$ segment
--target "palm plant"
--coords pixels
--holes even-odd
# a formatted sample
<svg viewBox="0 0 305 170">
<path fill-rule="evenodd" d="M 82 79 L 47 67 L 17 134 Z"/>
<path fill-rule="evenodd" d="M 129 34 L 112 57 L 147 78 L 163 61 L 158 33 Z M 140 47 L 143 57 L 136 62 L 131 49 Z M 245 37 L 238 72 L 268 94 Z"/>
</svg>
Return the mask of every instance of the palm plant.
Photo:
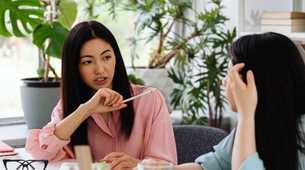
<svg viewBox="0 0 305 170">
<path fill-rule="evenodd" d="M 194 29 L 198 31 L 199 36 L 195 38 L 189 43 L 182 47 L 175 59 L 174 65 L 169 72 L 169 77 L 177 84 L 173 91 L 171 104 L 173 104 L 175 108 L 180 107 L 184 114 L 184 123 L 192 123 L 199 124 L 206 123 L 206 115 L 208 115 L 208 124 L 212 126 L 219 127 L 221 126 L 223 109 L 226 102 L 221 83 L 227 71 L 228 63 L 229 47 L 236 35 L 236 30 L 227 30 L 225 23 L 228 19 L 221 12 L 223 8 L 220 0 L 212 0 L 210 3 L 210 9 L 197 14 L 197 21 Z"/>
<path fill-rule="evenodd" d="M 228 19 L 222 13 L 223 6 L 220 0 L 211 0 L 208 5 L 209 9 L 199 12 L 192 8 L 192 0 L 182 0 L 178 1 L 172 0 L 133 0 L 128 2 L 128 9 L 138 13 L 138 18 L 136 22 L 136 32 L 139 39 L 146 39 L 148 43 L 157 38 L 158 44 L 153 51 L 149 65 L 150 68 L 163 67 L 171 61 L 175 61 L 169 72 L 169 77 L 173 80 L 176 85 L 171 96 L 172 98 L 171 103 L 175 108 L 179 108 L 183 110 L 184 123 L 194 123 L 205 124 L 207 121 L 206 115 L 210 115 L 208 121 L 211 126 L 219 126 L 222 118 L 222 111 L 225 103 L 225 99 L 222 92 L 221 81 L 226 72 L 228 60 L 227 58 L 228 52 L 228 47 L 236 35 L 236 30 L 227 30 L 225 24 Z M 189 31 L 186 35 L 182 35 L 176 32 L 174 28 L 178 24 L 183 24 Z M 191 19 L 185 15 L 186 12 L 193 13 L 195 19 Z M 144 31 L 151 33 L 147 37 L 141 36 Z"/>
<path fill-rule="evenodd" d="M 120 5 L 122 5 L 123 0 L 85 0 L 85 4 L 86 4 L 85 10 L 88 15 L 88 18 L 95 19 L 97 19 L 101 14 L 100 9 L 104 7 L 102 6 L 106 6 L 108 13 L 113 19 L 115 19 L 117 15 L 117 11 L 116 11 Z M 98 11 L 95 10 L 98 9 Z"/>
<path fill-rule="evenodd" d="M 196 31 L 191 33 L 189 37 L 185 38 L 181 41 L 173 37 L 177 36 L 174 29 L 175 24 L 188 22 L 189 20 L 185 18 L 184 11 L 192 9 L 192 5 L 191 0 L 182 0 L 178 1 L 172 0 L 147 0 L 143 1 L 139 0 L 131 0 L 133 1 L 128 1 L 125 9 L 136 12 L 138 15 L 135 24 L 136 33 L 135 37 L 138 37 L 138 40 L 145 39 L 147 44 L 148 43 L 157 38 L 158 42 L 157 47 L 153 50 L 149 64 L 149 68 L 163 67 L 173 58 L 182 47 L 184 45 L 190 41 L 190 40 L 199 35 Z M 148 31 L 149 33 L 148 37 L 139 36 L 145 31 Z M 136 57 L 136 53 L 131 57 Z M 137 42 L 137 39 L 132 40 Z M 136 42 L 133 43 L 136 44 Z"/>
</svg>

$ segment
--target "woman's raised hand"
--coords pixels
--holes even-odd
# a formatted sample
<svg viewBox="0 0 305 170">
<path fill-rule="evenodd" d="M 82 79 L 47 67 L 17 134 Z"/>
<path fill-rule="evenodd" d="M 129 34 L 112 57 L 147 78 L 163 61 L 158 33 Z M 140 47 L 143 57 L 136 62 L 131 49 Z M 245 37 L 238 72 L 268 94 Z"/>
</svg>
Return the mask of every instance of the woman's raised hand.
<svg viewBox="0 0 305 170">
<path fill-rule="evenodd" d="M 243 68 L 245 66 L 244 63 L 240 63 L 235 65 L 229 70 L 228 80 L 229 88 L 231 89 L 234 100 L 236 104 L 237 110 L 241 118 L 242 117 L 246 117 L 251 116 L 249 117 L 254 117 L 255 112 L 257 104 L 257 93 L 255 81 L 254 77 L 253 72 L 249 70 L 246 75 L 247 79 L 247 83 L 243 82 L 243 81 L 239 73 Z"/>
<path fill-rule="evenodd" d="M 96 113 L 104 113 L 119 110 L 123 108 L 127 107 L 127 104 L 123 103 L 123 96 L 116 92 L 108 88 L 102 88 L 98 90 L 91 99 L 87 101 L 87 102 L 83 104 L 88 108 L 89 114 Z"/>
<path fill-rule="evenodd" d="M 72 113 L 57 124 L 56 127 L 55 132 L 54 132 L 57 137 L 63 140 L 67 140 L 71 138 L 71 136 L 83 121 L 85 121 L 91 114 L 96 113 L 105 113 L 113 111 L 119 110 L 127 106 L 123 101 L 123 97 L 118 93 L 110 89 L 106 88 L 102 88 L 97 91 L 92 98 L 87 101 L 86 103 L 82 104 Z"/>
</svg>

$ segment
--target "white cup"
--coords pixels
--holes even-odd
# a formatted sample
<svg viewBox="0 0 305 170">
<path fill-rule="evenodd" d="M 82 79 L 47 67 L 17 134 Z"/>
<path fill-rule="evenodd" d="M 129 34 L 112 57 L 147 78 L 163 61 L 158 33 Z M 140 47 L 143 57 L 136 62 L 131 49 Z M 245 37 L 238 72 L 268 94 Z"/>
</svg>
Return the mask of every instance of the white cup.
<svg viewBox="0 0 305 170">
<path fill-rule="evenodd" d="M 150 159 L 146 159 L 144 160 L 137 165 L 137 170 L 173 170 L 173 164 L 172 164 L 168 162 L 156 160 Z"/>
<path fill-rule="evenodd" d="M 76 162 L 66 162 L 62 163 L 59 170 L 79 170 L 79 164 Z M 101 165 L 100 163 L 93 163 L 92 166 L 92 170 L 110 170 L 110 166 L 108 165 L 104 165 L 106 164 Z"/>
</svg>

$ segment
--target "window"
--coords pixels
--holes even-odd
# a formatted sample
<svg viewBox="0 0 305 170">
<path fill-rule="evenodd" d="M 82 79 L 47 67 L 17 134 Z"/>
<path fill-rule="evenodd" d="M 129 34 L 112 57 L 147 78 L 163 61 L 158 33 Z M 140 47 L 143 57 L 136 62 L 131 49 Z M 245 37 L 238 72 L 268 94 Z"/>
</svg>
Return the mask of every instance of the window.
<svg viewBox="0 0 305 170">
<path fill-rule="evenodd" d="M 0 118 L 9 117 L 18 117 L 23 115 L 21 107 L 20 90 L 21 78 L 30 77 L 36 76 L 36 70 L 38 63 L 38 52 L 37 48 L 33 46 L 30 39 L 22 38 L 0 38 L 0 75 L 1 79 L 0 88 Z"/>
</svg>

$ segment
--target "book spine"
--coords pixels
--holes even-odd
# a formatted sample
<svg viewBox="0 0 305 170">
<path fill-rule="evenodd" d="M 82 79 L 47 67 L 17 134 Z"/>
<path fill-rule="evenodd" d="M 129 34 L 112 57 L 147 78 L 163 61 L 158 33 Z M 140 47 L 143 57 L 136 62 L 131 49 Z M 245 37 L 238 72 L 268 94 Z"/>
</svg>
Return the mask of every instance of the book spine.
<svg viewBox="0 0 305 170">
<path fill-rule="evenodd" d="M 305 19 L 305 13 L 303 12 L 263 12 L 261 18 L 264 19 Z"/>
<path fill-rule="evenodd" d="M 268 31 L 283 33 L 298 32 L 305 32 L 305 26 L 276 26 L 262 25 L 261 30 L 264 32 L 270 32 Z"/>
<path fill-rule="evenodd" d="M 261 22 L 262 25 L 276 25 L 276 26 L 280 25 L 295 26 L 300 26 L 305 25 L 305 19 L 262 19 Z"/>
</svg>

